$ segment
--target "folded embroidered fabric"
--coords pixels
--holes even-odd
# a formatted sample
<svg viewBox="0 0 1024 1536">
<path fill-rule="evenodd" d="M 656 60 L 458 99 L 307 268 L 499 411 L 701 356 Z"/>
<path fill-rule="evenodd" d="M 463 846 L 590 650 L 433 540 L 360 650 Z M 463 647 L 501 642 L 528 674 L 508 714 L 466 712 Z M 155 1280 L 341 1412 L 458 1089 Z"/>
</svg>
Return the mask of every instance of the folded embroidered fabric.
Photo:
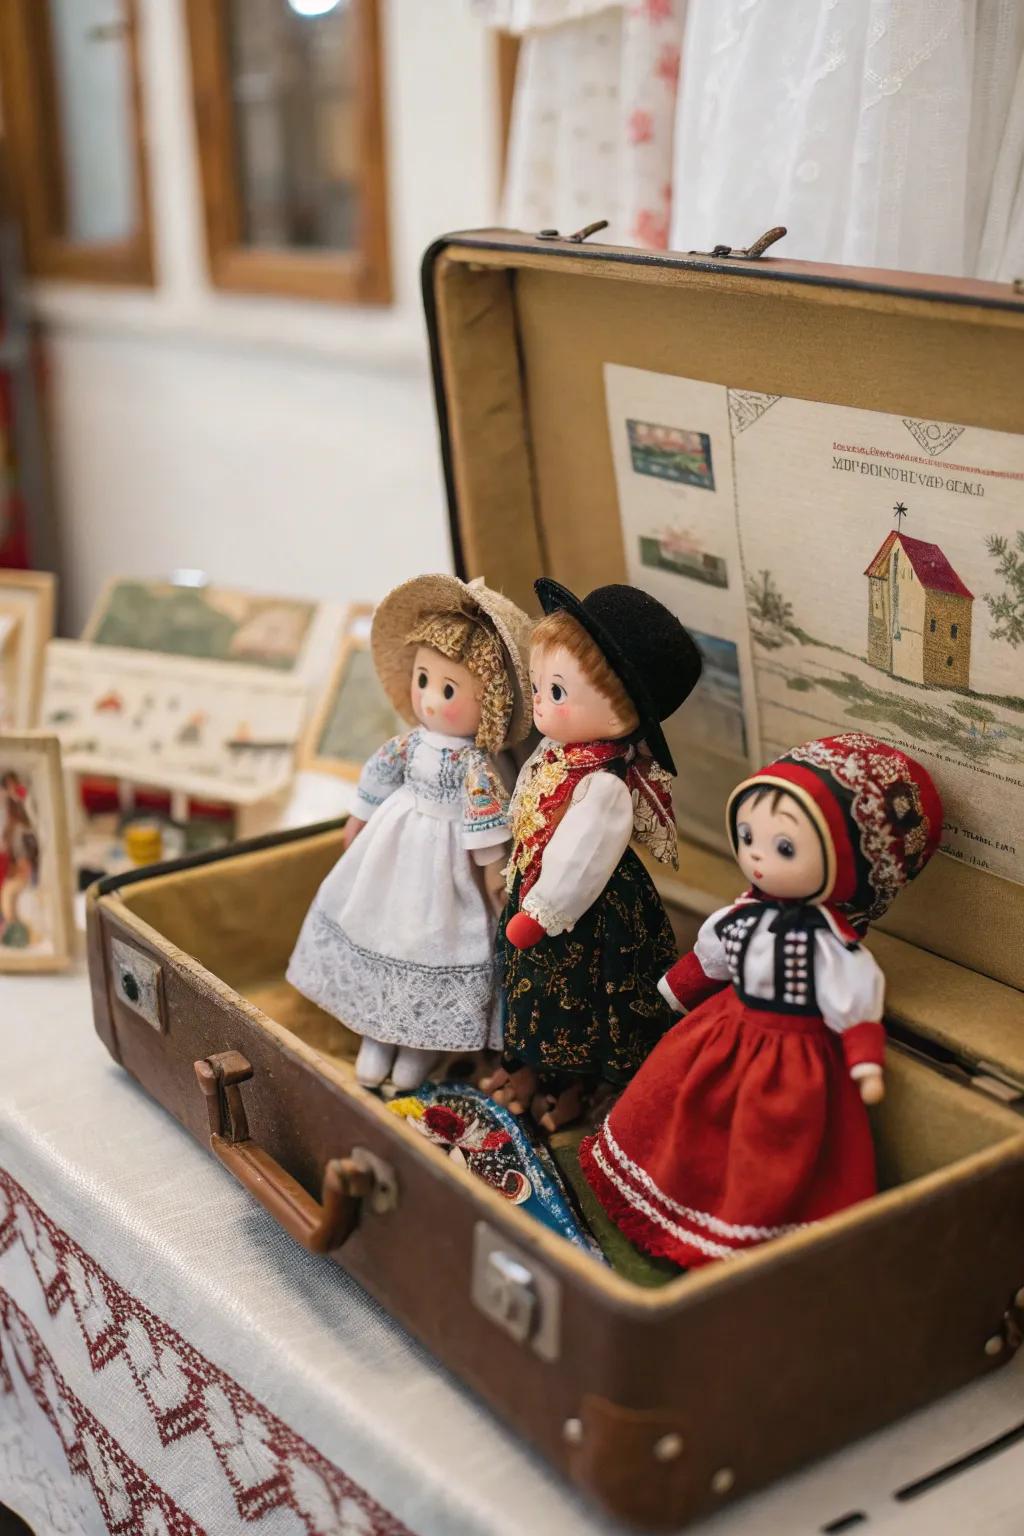
<svg viewBox="0 0 1024 1536">
<path fill-rule="evenodd" d="M 450 1157 L 490 1184 L 497 1192 L 554 1231 L 603 1262 L 607 1262 L 595 1240 L 575 1212 L 561 1174 L 546 1145 L 529 1132 L 523 1122 L 469 1083 L 453 1082 L 437 1084 L 428 1082 L 413 1094 L 392 1100 L 388 1107 L 432 1143 L 447 1151 Z"/>
</svg>

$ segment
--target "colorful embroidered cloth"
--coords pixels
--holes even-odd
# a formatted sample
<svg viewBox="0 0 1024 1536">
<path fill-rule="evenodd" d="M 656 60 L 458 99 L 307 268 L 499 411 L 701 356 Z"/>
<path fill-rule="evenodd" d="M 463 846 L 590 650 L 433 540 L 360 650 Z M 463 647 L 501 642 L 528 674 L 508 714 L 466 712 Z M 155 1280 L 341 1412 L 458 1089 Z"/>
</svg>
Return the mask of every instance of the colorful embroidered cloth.
<svg viewBox="0 0 1024 1536">
<path fill-rule="evenodd" d="M 509 810 L 514 845 L 507 871 L 507 885 L 510 892 L 517 874 L 521 875 L 520 899 L 526 896 L 539 877 L 544 852 L 581 781 L 589 775 L 617 764 L 631 794 L 634 808 L 633 839 L 646 846 L 657 860 L 677 867 L 677 837 L 671 793 L 671 776 L 648 757 L 639 755 L 627 741 L 604 741 L 563 745 L 546 738 L 522 770 Z"/>
<path fill-rule="evenodd" d="M 428 1082 L 413 1094 L 392 1100 L 389 1108 L 433 1144 L 448 1152 L 449 1158 L 462 1164 L 531 1216 L 604 1262 L 602 1251 L 573 1208 L 557 1164 L 545 1144 L 530 1129 L 530 1123 L 518 1118 L 470 1084 L 455 1082 L 436 1084 Z"/>
</svg>

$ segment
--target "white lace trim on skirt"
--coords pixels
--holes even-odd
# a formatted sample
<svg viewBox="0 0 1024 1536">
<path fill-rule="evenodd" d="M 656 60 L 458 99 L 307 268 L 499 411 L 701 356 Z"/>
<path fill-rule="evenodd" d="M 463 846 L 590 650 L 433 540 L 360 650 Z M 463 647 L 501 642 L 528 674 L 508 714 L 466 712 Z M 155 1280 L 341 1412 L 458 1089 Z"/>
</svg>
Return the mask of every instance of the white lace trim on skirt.
<svg viewBox="0 0 1024 1536">
<path fill-rule="evenodd" d="M 353 1030 L 382 1042 L 445 1051 L 462 1051 L 501 1046 L 495 967 L 491 960 L 484 964 L 436 967 L 392 958 L 354 944 L 337 923 L 315 905 L 307 916 L 288 968 L 287 980 L 302 993 Z"/>
</svg>

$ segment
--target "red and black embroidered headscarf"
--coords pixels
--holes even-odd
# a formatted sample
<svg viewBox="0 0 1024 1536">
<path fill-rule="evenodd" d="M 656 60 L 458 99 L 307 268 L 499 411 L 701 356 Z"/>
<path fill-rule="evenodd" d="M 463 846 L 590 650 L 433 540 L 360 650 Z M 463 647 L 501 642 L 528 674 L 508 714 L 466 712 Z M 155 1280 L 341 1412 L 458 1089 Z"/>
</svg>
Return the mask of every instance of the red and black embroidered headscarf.
<svg viewBox="0 0 1024 1536">
<path fill-rule="evenodd" d="M 798 800 L 818 830 L 825 855 L 826 883 L 812 900 L 842 914 L 858 933 L 883 914 L 901 889 L 919 874 L 937 848 L 942 828 L 942 804 L 928 771 L 902 751 L 857 731 L 805 743 L 789 751 L 732 790 L 727 807 L 727 827 L 734 853 L 737 848 L 737 814 L 740 803 L 750 789 L 768 785 L 786 790 Z"/>
</svg>

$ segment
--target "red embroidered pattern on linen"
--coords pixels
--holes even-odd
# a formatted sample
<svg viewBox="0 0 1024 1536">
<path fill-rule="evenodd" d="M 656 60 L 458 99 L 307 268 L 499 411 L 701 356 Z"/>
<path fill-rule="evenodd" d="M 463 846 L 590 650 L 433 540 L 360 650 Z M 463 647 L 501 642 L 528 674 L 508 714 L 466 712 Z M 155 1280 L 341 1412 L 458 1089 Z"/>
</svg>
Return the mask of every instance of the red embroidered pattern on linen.
<svg viewBox="0 0 1024 1536">
<path fill-rule="evenodd" d="M 71 1471 L 89 1480 L 110 1533 L 144 1533 L 153 1536 L 204 1536 L 201 1528 L 148 1477 L 66 1385 L 35 1328 L 11 1297 L 0 1287 L 0 1341 L 10 1353 L 38 1405 L 59 1438 Z M 14 1390 L 9 1368 L 2 1383 L 3 1390 Z"/>
<path fill-rule="evenodd" d="M 213 1450 L 242 1522 L 255 1525 L 265 1514 L 283 1507 L 294 1512 L 310 1536 L 410 1536 L 409 1531 L 336 1467 L 121 1286 L 43 1212 L 16 1181 L 0 1169 L 0 1257 L 20 1245 L 30 1261 L 51 1318 L 70 1306 L 86 1348 L 92 1371 L 99 1374 L 116 1359 L 126 1365 L 163 1446 L 201 1435 Z M 125 1536 L 209 1536 L 133 1463 L 116 1441 L 71 1392 L 34 1328 L 5 1291 L 0 1290 L 0 1395 L 14 1392 L 15 1373 L 23 1378 L 58 1435 L 72 1473 L 89 1479 L 111 1531 Z"/>
</svg>

